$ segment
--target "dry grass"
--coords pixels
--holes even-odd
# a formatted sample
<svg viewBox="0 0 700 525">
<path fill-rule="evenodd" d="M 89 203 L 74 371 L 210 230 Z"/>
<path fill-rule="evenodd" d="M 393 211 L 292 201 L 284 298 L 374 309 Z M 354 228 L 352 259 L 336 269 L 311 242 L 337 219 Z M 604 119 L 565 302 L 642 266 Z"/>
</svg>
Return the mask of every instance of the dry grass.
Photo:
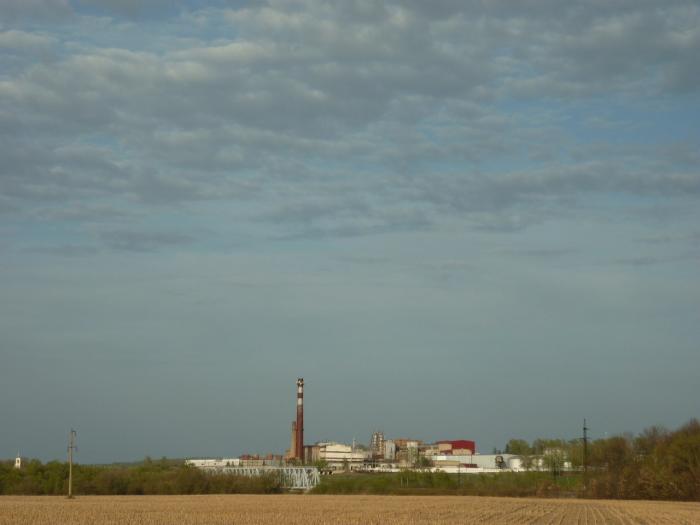
<svg viewBox="0 0 700 525">
<path fill-rule="evenodd" d="M 528 499 L 448 496 L 355 496 L 267 495 L 205 495 L 201 496 L 84 496 L 71 500 L 56 497 L 0 496 L 0 524 L 141 524 L 148 525 L 171 524 L 195 525 L 202 524 L 320 524 L 324 523 L 343 524 L 449 523 L 546 524 L 641 524 L 652 523 L 683 524 L 700 523 L 700 503 Z"/>
</svg>

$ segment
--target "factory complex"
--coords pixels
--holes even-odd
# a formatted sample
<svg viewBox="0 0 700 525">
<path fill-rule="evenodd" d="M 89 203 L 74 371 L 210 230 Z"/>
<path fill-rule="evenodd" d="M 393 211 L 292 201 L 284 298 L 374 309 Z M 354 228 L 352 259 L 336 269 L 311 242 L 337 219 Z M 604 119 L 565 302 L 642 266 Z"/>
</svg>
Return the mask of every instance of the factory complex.
<svg viewBox="0 0 700 525">
<path fill-rule="evenodd" d="M 377 431 L 373 433 L 368 445 L 353 443 L 349 444 L 327 441 L 308 445 L 304 443 L 304 379 L 299 377 L 296 384 L 296 419 L 292 422 L 290 446 L 284 455 L 243 455 L 237 458 L 189 459 L 185 462 L 194 467 L 205 469 L 254 468 L 296 466 L 315 466 L 323 473 L 330 474 L 338 472 L 395 472 L 407 469 L 418 469 L 451 473 L 471 473 L 517 471 L 526 470 L 523 458 L 512 454 L 478 454 L 474 440 L 465 439 L 443 440 L 432 443 L 426 443 L 420 440 L 404 438 L 386 438 L 383 432 Z M 528 469 L 539 469 L 544 467 L 542 460 L 529 464 Z"/>
<path fill-rule="evenodd" d="M 406 469 L 422 469 L 449 472 L 499 472 L 505 470 L 524 470 L 519 456 L 508 454 L 478 454 L 473 440 L 445 440 L 432 443 L 426 443 L 420 440 L 402 438 L 386 439 L 382 432 L 374 432 L 368 447 L 355 444 L 351 445 L 332 442 L 324 442 L 304 447 L 303 464 L 321 465 L 323 470 L 330 473 L 335 472 L 359 471 L 370 472 L 394 472 Z"/>
<path fill-rule="evenodd" d="M 396 472 L 408 469 L 416 469 L 454 473 L 473 473 L 515 471 L 524 471 L 522 457 L 511 454 L 480 454 L 475 452 L 452 454 L 447 451 L 438 451 L 437 445 L 450 443 L 446 441 L 433 444 L 426 444 L 419 440 L 387 439 L 384 442 L 390 454 L 376 455 L 366 446 L 346 444 L 334 442 L 321 442 L 304 447 L 305 459 L 301 461 L 278 455 L 245 455 L 234 458 L 187 459 L 186 464 L 203 469 L 219 470 L 228 467 L 276 467 L 288 465 L 310 465 L 318 467 L 322 473 L 328 474 L 346 472 Z"/>
</svg>

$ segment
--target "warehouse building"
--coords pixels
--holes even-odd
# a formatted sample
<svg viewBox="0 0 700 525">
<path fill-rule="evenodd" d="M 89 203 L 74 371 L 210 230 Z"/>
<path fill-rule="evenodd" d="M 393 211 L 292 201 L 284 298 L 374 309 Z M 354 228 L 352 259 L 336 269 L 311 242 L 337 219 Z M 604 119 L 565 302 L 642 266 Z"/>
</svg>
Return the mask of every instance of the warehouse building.
<svg viewBox="0 0 700 525">
<path fill-rule="evenodd" d="M 240 466 L 240 458 L 205 458 L 203 459 L 187 459 L 185 462 L 186 465 L 194 467 L 206 469 L 209 468 L 217 468 L 233 466 Z"/>
<path fill-rule="evenodd" d="M 476 449 L 475 442 L 471 440 L 443 440 L 435 443 L 440 454 L 447 455 L 472 455 L 476 453 Z"/>
<path fill-rule="evenodd" d="M 355 449 L 350 445 L 333 442 L 322 442 L 310 447 L 310 462 L 314 463 L 320 461 L 326 462 L 327 468 L 334 470 L 359 470 L 364 464 L 366 459 L 368 459 L 368 454 L 364 451 Z"/>
<path fill-rule="evenodd" d="M 524 471 L 522 457 L 511 454 L 472 454 L 464 455 L 442 454 L 431 457 L 434 471 L 440 471 L 452 473 L 457 472 L 469 473 L 492 472 L 513 471 L 515 472 Z"/>
</svg>

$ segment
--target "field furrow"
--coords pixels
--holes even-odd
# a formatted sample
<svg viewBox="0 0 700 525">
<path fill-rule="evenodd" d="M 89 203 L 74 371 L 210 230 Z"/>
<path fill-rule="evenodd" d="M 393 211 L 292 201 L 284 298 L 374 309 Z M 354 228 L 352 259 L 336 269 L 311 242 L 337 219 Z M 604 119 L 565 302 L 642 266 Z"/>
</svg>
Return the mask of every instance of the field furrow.
<svg viewBox="0 0 700 525">
<path fill-rule="evenodd" d="M 70 500 L 56 497 L 0 496 L 0 525 L 70 525 L 95 524 L 162 525 L 176 523 L 184 525 L 273 524 L 279 523 L 312 525 L 317 524 L 459 524 L 520 523 L 567 525 L 619 524 L 624 525 L 652 523 L 700 524 L 700 503 L 685 503 L 638 501 L 557 500 L 545 499 L 439 496 L 326 496 L 299 495 L 208 495 L 204 496 L 85 496 Z"/>
</svg>

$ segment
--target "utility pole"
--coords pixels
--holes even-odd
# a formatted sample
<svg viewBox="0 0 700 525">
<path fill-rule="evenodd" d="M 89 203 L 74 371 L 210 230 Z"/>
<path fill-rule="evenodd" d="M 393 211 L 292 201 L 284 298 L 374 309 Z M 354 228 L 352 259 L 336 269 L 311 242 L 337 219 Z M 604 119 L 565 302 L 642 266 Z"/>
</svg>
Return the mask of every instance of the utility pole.
<svg viewBox="0 0 700 525">
<path fill-rule="evenodd" d="M 73 456 L 73 451 L 77 449 L 75 444 L 76 432 L 75 430 L 71 429 L 69 435 L 68 457 L 69 467 L 68 493 L 68 499 L 73 499 L 72 488 L 72 478 Z"/>
<path fill-rule="evenodd" d="M 584 417 L 583 424 L 583 463 L 584 485 L 585 490 L 587 486 L 587 479 L 588 457 L 588 437 L 587 433 L 588 429 L 586 424 L 586 420 Z"/>
</svg>

